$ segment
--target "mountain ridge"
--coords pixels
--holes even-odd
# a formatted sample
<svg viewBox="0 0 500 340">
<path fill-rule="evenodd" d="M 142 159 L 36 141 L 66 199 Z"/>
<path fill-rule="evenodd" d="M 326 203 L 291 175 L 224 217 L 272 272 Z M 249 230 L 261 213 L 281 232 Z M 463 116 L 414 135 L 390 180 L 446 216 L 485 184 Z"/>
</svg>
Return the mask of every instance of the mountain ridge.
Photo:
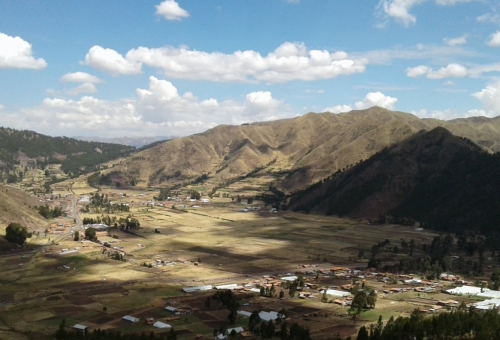
<svg viewBox="0 0 500 340">
<path fill-rule="evenodd" d="M 168 141 L 150 149 L 138 153 L 113 170 L 129 182 L 133 181 L 140 186 L 168 186 L 183 180 L 189 180 L 206 173 L 214 182 L 221 182 L 247 174 L 259 168 L 263 172 L 284 174 L 284 179 L 277 185 L 283 190 L 289 192 L 303 188 L 328 176 L 337 171 L 367 158 L 386 147 L 399 142 L 421 130 L 430 130 L 439 126 L 445 127 L 454 134 L 470 139 L 489 152 L 500 151 L 500 120 L 480 117 L 443 121 L 435 119 L 421 119 L 409 113 L 391 111 L 378 107 L 374 107 L 364 110 L 358 110 L 337 114 L 327 112 L 319 113 L 308 113 L 298 117 L 268 122 L 260 122 L 236 126 L 228 125 L 221 125 L 201 133 Z"/>
</svg>

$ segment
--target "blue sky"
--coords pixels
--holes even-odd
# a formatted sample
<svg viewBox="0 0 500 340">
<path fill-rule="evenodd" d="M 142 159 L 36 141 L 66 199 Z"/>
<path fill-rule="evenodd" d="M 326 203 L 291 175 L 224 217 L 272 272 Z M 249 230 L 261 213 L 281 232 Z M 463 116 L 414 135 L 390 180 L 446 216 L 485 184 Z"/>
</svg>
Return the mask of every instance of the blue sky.
<svg viewBox="0 0 500 340">
<path fill-rule="evenodd" d="M 291 117 L 311 112 L 341 112 L 378 105 L 389 109 L 413 113 L 419 117 L 449 119 L 482 115 L 491 117 L 500 115 L 500 2 L 491 0 L 169 0 L 73 1 L 0 0 L 0 125 L 20 129 L 28 129 L 51 135 L 123 136 L 186 135 L 203 131 L 219 124 L 237 124 Z"/>
</svg>

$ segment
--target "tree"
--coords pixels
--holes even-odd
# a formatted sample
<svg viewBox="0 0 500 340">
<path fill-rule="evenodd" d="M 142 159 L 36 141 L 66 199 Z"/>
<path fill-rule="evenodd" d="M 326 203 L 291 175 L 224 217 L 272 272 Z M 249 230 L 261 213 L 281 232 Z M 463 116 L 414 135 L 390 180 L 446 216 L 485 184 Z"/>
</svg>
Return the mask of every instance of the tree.
<svg viewBox="0 0 500 340">
<path fill-rule="evenodd" d="M 85 238 L 92 241 L 96 241 L 97 240 L 96 233 L 95 229 L 91 227 L 87 227 L 89 228 L 85 229 Z"/>
<path fill-rule="evenodd" d="M 74 233 L 74 241 L 79 241 L 79 233 L 80 232 L 76 231 Z"/>
<path fill-rule="evenodd" d="M 357 338 L 357 340 L 369 340 L 370 338 L 368 334 L 368 332 L 365 326 L 362 326 L 359 330 Z"/>
<path fill-rule="evenodd" d="M 375 291 L 373 290 L 372 289 L 366 298 L 366 302 L 367 306 L 368 306 L 373 309 L 374 308 L 377 300 L 377 295 Z"/>
<path fill-rule="evenodd" d="M 11 222 L 7 227 L 6 230 L 6 234 L 5 238 L 8 242 L 20 245 L 24 244 L 26 240 L 26 238 L 31 236 L 28 232 L 26 228 L 27 227 L 22 226 L 18 223 Z"/>
<path fill-rule="evenodd" d="M 176 334 L 173 327 L 172 327 L 167 335 L 167 340 L 177 340 Z"/>
<path fill-rule="evenodd" d="M 253 311 L 249 318 L 249 330 L 252 332 L 260 325 L 261 321 L 261 319 L 258 311 Z"/>
<path fill-rule="evenodd" d="M 282 299 L 284 298 L 284 292 L 282 289 L 279 294 L 279 298 Z"/>
</svg>

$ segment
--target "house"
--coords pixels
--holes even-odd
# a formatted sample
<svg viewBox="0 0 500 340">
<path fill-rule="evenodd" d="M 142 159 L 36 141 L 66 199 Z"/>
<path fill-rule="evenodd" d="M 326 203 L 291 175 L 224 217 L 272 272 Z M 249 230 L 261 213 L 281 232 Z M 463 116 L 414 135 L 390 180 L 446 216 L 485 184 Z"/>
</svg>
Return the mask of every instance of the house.
<svg viewBox="0 0 500 340">
<path fill-rule="evenodd" d="M 182 291 L 187 293 L 191 293 L 199 291 L 204 291 L 213 289 L 213 286 L 211 285 L 205 285 L 207 286 L 190 287 L 186 287 L 182 289 Z"/>
<path fill-rule="evenodd" d="M 298 279 L 298 277 L 296 276 L 284 276 L 286 277 L 281 277 L 281 280 L 284 281 L 288 281 L 292 282 Z"/>
<path fill-rule="evenodd" d="M 233 329 L 236 333 L 237 334 L 241 333 L 245 330 L 241 327 L 237 327 L 235 328 L 231 328 L 227 329 L 227 333 L 230 334 L 233 332 Z"/>
<path fill-rule="evenodd" d="M 346 268 L 341 267 L 334 267 L 330 269 L 330 272 L 335 273 L 341 272 L 346 270 L 344 269 Z"/>
<path fill-rule="evenodd" d="M 78 324 L 76 324 L 72 327 L 75 329 L 80 331 L 84 331 L 89 327 L 84 325 Z"/>
<path fill-rule="evenodd" d="M 267 322 L 271 320 L 276 320 L 278 317 L 278 313 L 273 311 L 269 312 L 261 311 L 259 314 L 260 319 L 263 321 Z"/>
<path fill-rule="evenodd" d="M 322 294 L 326 293 L 326 295 L 329 295 L 341 297 L 346 297 L 350 295 L 352 295 L 348 292 L 332 289 L 328 289 L 320 291 Z"/>
<path fill-rule="evenodd" d="M 215 286 L 214 288 L 218 290 L 234 290 L 239 288 L 243 288 L 236 284 L 226 284 L 228 285 L 223 285 Z"/>
<path fill-rule="evenodd" d="M 168 306 L 164 308 L 166 309 L 165 310 L 175 313 L 177 310 L 178 309 L 172 306 Z"/>
<path fill-rule="evenodd" d="M 168 324 L 164 323 L 160 321 L 158 321 L 153 324 L 153 327 L 163 329 L 167 328 L 171 328 L 172 326 Z"/>
<path fill-rule="evenodd" d="M 131 316 L 125 315 L 127 316 L 122 317 L 122 321 L 123 320 L 129 321 L 134 323 L 136 322 L 139 322 L 139 318 L 138 318 Z"/>
<path fill-rule="evenodd" d="M 252 313 L 251 313 L 247 311 L 240 310 L 236 312 L 238 313 L 236 314 L 241 315 L 245 317 L 250 317 Z"/>
</svg>

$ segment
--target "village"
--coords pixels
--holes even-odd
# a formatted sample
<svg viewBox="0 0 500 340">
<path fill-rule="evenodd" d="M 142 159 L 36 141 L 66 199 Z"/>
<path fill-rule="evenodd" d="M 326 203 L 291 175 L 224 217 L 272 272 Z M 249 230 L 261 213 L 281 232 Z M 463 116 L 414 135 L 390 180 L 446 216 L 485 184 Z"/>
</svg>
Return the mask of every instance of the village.
<svg viewBox="0 0 500 340">
<path fill-rule="evenodd" d="M 89 332 L 98 329 L 115 329 L 124 332 L 168 332 L 173 328 L 179 338 L 223 339 L 237 335 L 244 338 L 253 338 L 249 326 L 252 313 L 258 313 L 260 322 L 295 322 L 308 328 L 315 339 L 329 339 L 333 335 L 343 337 L 355 335 L 360 326 L 393 317 L 407 316 L 416 311 L 424 315 L 449 312 L 464 304 L 484 311 L 493 308 L 500 303 L 500 292 L 486 288 L 489 283 L 487 279 L 478 280 L 451 273 L 440 273 L 438 278 L 428 279 L 420 275 L 378 271 L 367 266 L 367 259 L 359 256 L 360 252 L 369 252 L 372 245 L 385 239 L 398 242 L 400 238 L 413 239 L 418 243 L 430 242 L 437 234 L 420 228 L 396 225 L 370 226 L 366 222 L 319 216 L 310 216 L 277 210 L 256 200 L 249 200 L 250 194 L 231 188 L 238 196 L 226 194 L 210 198 L 191 198 L 189 191 L 158 201 L 158 191 L 147 191 L 106 189 L 99 192 L 99 204 L 95 205 L 95 191 L 78 182 L 40 199 L 50 207 L 60 206 L 65 214 L 50 221 L 29 242 L 37 251 L 21 256 L 15 255 L 0 258 L 6 270 L 2 283 L 0 313 L 12 326 L 17 328 L 29 323 L 34 330 L 54 329 L 64 317 L 67 327 Z M 231 290 L 240 303 L 234 322 L 228 322 L 229 311 L 212 299 L 215 292 Z M 372 292 L 375 297 L 373 306 L 356 313 L 353 302 L 359 291 Z M 407 258 L 407 254 L 387 254 L 388 263 Z M 96 238 L 88 239 L 90 228 Z"/>
</svg>

